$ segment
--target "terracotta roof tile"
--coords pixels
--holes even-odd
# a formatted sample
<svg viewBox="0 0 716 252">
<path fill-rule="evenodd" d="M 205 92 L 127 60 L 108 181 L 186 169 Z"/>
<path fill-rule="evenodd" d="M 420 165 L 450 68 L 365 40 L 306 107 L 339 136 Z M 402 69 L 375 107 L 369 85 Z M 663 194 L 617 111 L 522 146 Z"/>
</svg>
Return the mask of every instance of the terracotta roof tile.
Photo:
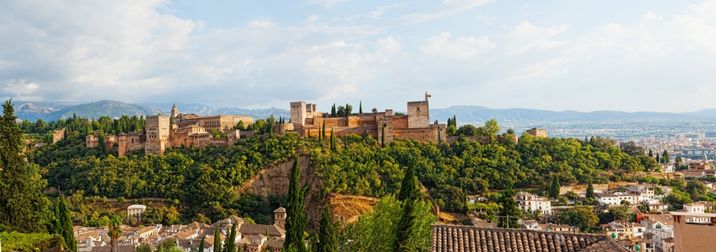
<svg viewBox="0 0 716 252">
<path fill-rule="evenodd" d="M 553 232 L 516 229 L 485 228 L 470 226 L 444 225 L 434 225 L 432 233 L 432 252 L 439 252 L 447 251 L 466 252 L 492 251 L 496 252 L 509 251 L 549 251 L 566 252 L 589 251 L 617 251 L 621 252 L 626 250 L 611 240 L 605 235 Z"/>
</svg>

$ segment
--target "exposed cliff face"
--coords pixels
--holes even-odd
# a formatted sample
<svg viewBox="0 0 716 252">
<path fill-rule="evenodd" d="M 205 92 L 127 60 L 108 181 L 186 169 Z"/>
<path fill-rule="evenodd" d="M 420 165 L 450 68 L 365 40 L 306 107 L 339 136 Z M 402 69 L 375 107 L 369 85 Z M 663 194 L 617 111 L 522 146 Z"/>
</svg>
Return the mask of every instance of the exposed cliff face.
<svg viewBox="0 0 716 252">
<path fill-rule="evenodd" d="M 276 195 L 287 195 L 289 186 L 289 174 L 294 164 L 294 160 L 290 160 L 271 165 L 265 168 L 256 176 L 245 182 L 239 190 L 240 193 L 251 193 L 263 196 Z M 311 223 L 315 226 L 320 218 L 324 200 L 321 196 L 321 184 L 320 179 L 313 168 L 310 164 L 310 157 L 307 155 L 300 155 L 300 163 L 302 171 L 301 182 L 308 187 L 305 199 L 306 209 L 309 214 Z"/>
<path fill-rule="evenodd" d="M 262 170 L 259 175 L 255 176 L 245 183 L 238 191 L 242 193 L 251 193 L 264 196 L 275 195 L 285 195 L 288 193 L 289 181 L 289 174 L 295 160 L 290 160 L 271 165 Z M 378 199 L 369 197 L 348 195 L 332 194 L 326 197 L 337 220 L 347 223 L 356 222 L 358 217 L 371 211 L 373 206 L 378 203 Z M 322 213 L 323 208 L 326 199 L 321 194 L 321 182 L 319 177 L 310 163 L 310 158 L 307 154 L 300 157 L 300 163 L 302 170 L 302 183 L 308 186 L 308 191 L 306 195 L 306 209 L 309 214 L 312 226 L 316 227 Z"/>
</svg>

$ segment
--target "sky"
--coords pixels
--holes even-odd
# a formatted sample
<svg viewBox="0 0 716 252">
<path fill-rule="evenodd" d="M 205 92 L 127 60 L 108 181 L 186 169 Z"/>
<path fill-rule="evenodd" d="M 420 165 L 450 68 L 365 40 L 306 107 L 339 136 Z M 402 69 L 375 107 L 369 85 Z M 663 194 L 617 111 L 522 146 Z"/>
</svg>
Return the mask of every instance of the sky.
<svg viewBox="0 0 716 252">
<path fill-rule="evenodd" d="M 276 107 L 287 108 L 290 101 L 302 100 L 319 104 L 319 110 L 327 111 L 332 103 L 362 103 L 365 109 L 374 107 L 404 109 L 406 101 L 422 99 L 425 92 L 432 93 L 431 106 L 476 105 L 498 108 L 524 108 L 589 111 L 601 110 L 684 112 L 716 107 L 716 1 L 602 0 L 598 1 L 550 0 L 539 1 L 497 0 L 376 1 L 372 0 L 271 0 L 251 1 L 229 0 L 144 0 L 102 1 L 80 0 L 0 0 L 0 97 L 26 101 L 88 102 L 107 99 L 139 103 L 173 102 L 254 108 Z"/>
</svg>

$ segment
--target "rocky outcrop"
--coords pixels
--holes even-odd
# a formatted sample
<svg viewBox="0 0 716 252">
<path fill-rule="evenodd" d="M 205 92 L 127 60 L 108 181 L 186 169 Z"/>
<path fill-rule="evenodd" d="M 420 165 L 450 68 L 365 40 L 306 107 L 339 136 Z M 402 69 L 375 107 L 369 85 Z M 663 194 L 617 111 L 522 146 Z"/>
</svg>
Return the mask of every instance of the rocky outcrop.
<svg viewBox="0 0 716 252">
<path fill-rule="evenodd" d="M 244 183 L 238 190 L 241 193 L 249 193 L 263 196 L 276 195 L 287 195 L 289 186 L 289 175 L 295 160 L 279 162 L 262 169 L 260 173 Z M 310 157 L 307 155 L 300 155 L 299 160 L 302 171 L 301 182 L 309 188 L 306 194 L 306 209 L 310 217 L 311 223 L 315 225 L 319 221 L 324 203 L 324 200 L 321 194 L 321 183 L 319 177 L 310 163 Z"/>
</svg>

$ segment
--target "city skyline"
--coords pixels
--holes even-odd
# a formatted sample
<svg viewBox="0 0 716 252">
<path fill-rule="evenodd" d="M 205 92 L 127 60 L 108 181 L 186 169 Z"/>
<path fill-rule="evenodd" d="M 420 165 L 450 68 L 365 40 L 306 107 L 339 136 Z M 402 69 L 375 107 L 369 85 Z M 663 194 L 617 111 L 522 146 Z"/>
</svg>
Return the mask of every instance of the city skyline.
<svg viewBox="0 0 716 252">
<path fill-rule="evenodd" d="M 166 1 L 90 2 L 82 4 L 8 1 L 0 12 L 0 36 L 6 43 L 0 50 L 0 96 L 17 100 L 87 102 L 109 99 L 134 103 L 175 102 L 254 108 L 285 107 L 290 101 L 301 100 L 317 103 L 324 112 L 333 103 L 369 104 L 371 108 L 402 108 L 401 99 L 395 99 L 396 94 L 418 101 L 426 90 L 433 94 L 432 107 L 443 108 L 453 105 L 476 105 L 494 108 L 522 108 L 588 111 L 602 110 L 684 112 L 716 107 L 713 60 L 716 49 L 711 42 L 716 36 L 716 1 L 685 1 L 667 3 L 649 1 L 582 3 L 551 1 L 536 5 L 527 1 L 450 0 L 438 2 L 391 2 L 335 0 L 279 1 L 264 3 Z"/>
</svg>

